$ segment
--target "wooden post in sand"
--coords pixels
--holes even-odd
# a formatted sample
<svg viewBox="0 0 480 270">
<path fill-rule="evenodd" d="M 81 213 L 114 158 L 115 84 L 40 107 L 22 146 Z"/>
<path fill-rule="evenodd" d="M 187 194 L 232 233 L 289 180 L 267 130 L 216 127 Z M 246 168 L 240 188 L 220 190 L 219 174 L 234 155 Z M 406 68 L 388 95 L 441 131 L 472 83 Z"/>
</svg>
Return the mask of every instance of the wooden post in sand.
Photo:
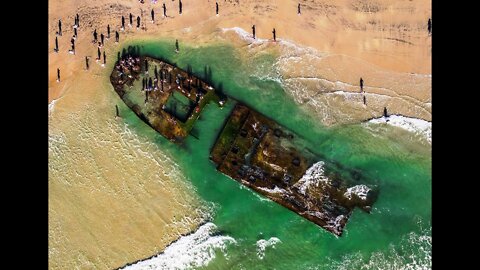
<svg viewBox="0 0 480 270">
<path fill-rule="evenodd" d="M 116 32 L 116 43 L 120 42 L 119 41 L 119 34 L 117 30 Z"/>
<path fill-rule="evenodd" d="M 366 96 L 364 95 L 363 98 L 363 102 L 365 106 L 366 104 Z"/>
<path fill-rule="evenodd" d="M 296 14 L 301 14 L 301 6 L 299 2 L 298 4 L 298 12 L 297 10 L 298 13 Z"/>
<path fill-rule="evenodd" d="M 182 7 L 183 5 L 181 0 L 179 0 L 179 14 L 182 14 Z"/>
<path fill-rule="evenodd" d="M 255 25 L 252 26 L 253 39 L 257 38 L 256 37 L 255 32 Z"/>
<path fill-rule="evenodd" d="M 75 55 L 75 41 L 72 37 L 71 44 L 71 48 L 72 46 L 71 50 L 74 55 Z"/>
<path fill-rule="evenodd" d="M 133 22 L 133 16 L 130 12 L 129 17 L 129 25 L 132 26 Z"/>
<path fill-rule="evenodd" d="M 387 109 L 385 106 L 384 109 L 383 115 L 385 118 L 388 117 Z"/>
<path fill-rule="evenodd" d="M 74 28 L 74 38 L 77 38 L 77 28 Z"/>
<path fill-rule="evenodd" d="M 59 30 L 58 31 L 58 35 L 62 36 L 62 27 L 61 29 L 62 24 L 60 19 L 59 18 L 58 26 Z"/>
<path fill-rule="evenodd" d="M 274 27 L 272 32 L 273 34 L 273 39 L 275 43 L 276 41 L 276 31 Z"/>
<path fill-rule="evenodd" d="M 119 114 L 119 110 L 117 105 L 115 105 L 116 109 L 116 117 L 120 117 Z"/>
<path fill-rule="evenodd" d="M 362 78 L 360 78 L 360 84 L 361 92 L 363 92 L 363 84 L 364 82 Z"/>
<path fill-rule="evenodd" d="M 103 55 L 103 61 L 104 59 L 103 63 L 105 66 L 106 62 L 106 55 L 104 50 Z"/>
<path fill-rule="evenodd" d="M 76 26 L 79 27 L 80 27 L 79 22 L 79 15 L 77 12 L 76 17 Z"/>
<path fill-rule="evenodd" d="M 97 37 L 97 32 L 95 28 L 93 34 L 94 39 L 94 43 L 97 43 L 97 39 L 98 35 Z"/>
<path fill-rule="evenodd" d="M 175 45 L 176 49 L 176 53 L 180 52 L 179 51 L 179 48 L 178 39 L 176 39 Z"/>
<path fill-rule="evenodd" d="M 60 82 L 60 70 L 61 69 L 57 68 L 57 82 Z"/>
<path fill-rule="evenodd" d="M 166 18 L 167 17 L 166 12 L 166 6 L 164 2 L 163 5 L 163 16 Z"/>
<path fill-rule="evenodd" d="M 102 32 L 100 38 L 101 36 L 101 44 L 103 47 L 104 43 L 104 36 Z"/>
<path fill-rule="evenodd" d="M 154 10 L 152 7 L 151 14 L 152 24 L 154 21 Z"/>
<path fill-rule="evenodd" d="M 107 28 L 107 39 L 111 38 L 110 37 L 110 27 L 108 23 Z"/>
<path fill-rule="evenodd" d="M 137 16 L 137 23 L 136 28 L 138 29 L 140 26 L 140 16 Z"/>
<path fill-rule="evenodd" d="M 89 70 L 89 59 L 86 55 L 85 57 L 86 65 L 86 70 Z"/>
<path fill-rule="evenodd" d="M 218 15 L 219 10 L 219 6 L 217 1 L 216 3 L 216 15 Z"/>
<path fill-rule="evenodd" d="M 122 27 L 121 25 L 121 30 L 124 30 L 125 28 L 125 20 L 124 16 L 122 16 L 121 21 Z"/>
<path fill-rule="evenodd" d="M 98 58 L 97 56 L 97 61 L 101 59 L 101 53 L 100 48 L 97 48 L 97 52 Z"/>
<path fill-rule="evenodd" d="M 59 38 L 55 37 L 55 47 L 54 51 L 57 52 L 58 52 L 59 48 L 58 47 L 58 39 Z"/>
<path fill-rule="evenodd" d="M 428 35 L 429 34 L 431 34 L 432 26 L 431 18 L 429 18 L 427 24 Z"/>
</svg>

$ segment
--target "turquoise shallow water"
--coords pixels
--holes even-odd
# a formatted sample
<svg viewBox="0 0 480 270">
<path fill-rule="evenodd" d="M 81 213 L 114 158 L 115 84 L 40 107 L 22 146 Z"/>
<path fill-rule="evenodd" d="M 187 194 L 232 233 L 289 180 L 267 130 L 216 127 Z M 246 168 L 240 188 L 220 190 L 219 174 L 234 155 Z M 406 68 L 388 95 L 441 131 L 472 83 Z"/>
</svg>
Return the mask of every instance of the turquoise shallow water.
<svg viewBox="0 0 480 270">
<path fill-rule="evenodd" d="M 271 67 L 276 59 L 275 53 L 262 55 L 250 60 L 242 59 L 240 50 L 226 44 L 222 44 L 193 48 L 183 45 L 179 54 L 174 54 L 174 41 L 141 43 L 142 52 L 176 63 L 180 68 L 193 67 L 193 72 L 203 76 L 206 64 L 211 68 L 213 84 L 229 95 L 284 125 L 306 140 L 308 148 L 328 160 L 335 160 L 348 167 L 361 170 L 371 183 L 379 186 L 380 193 L 371 215 L 356 209 L 348 222 L 344 235 L 338 238 L 276 203 L 262 199 L 233 180 L 217 172 L 208 157 L 215 139 L 234 104 L 230 102 L 222 109 L 215 104 L 207 105 L 193 130 L 199 139 L 189 136 L 182 148 L 169 142 L 146 125 L 122 103 L 120 108 L 126 122 L 138 133 L 147 136 L 170 154 L 179 165 L 202 199 L 214 205 L 213 223 L 217 225 L 221 234 L 233 237 L 238 243 L 229 246 L 226 255 L 218 251 L 215 259 L 207 265 L 206 269 L 430 269 L 431 259 L 431 146 L 411 139 L 403 133 L 392 130 L 382 130 L 379 135 L 360 125 L 353 125 L 325 128 L 310 114 L 298 106 L 277 81 L 252 76 L 252 70 Z M 257 240 L 277 237 L 281 242 L 266 249 L 262 260 L 257 255 Z"/>
</svg>

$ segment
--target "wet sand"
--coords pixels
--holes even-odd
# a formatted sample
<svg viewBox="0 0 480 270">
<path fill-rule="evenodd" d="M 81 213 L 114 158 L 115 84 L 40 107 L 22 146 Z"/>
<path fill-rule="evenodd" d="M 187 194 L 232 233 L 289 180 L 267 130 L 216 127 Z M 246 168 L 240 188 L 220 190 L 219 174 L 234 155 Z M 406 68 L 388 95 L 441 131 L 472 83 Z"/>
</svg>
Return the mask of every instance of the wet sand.
<svg viewBox="0 0 480 270">
<path fill-rule="evenodd" d="M 49 113 L 49 264 L 51 269 L 111 269 L 157 253 L 181 235 L 193 230 L 202 222 L 206 211 L 191 186 L 184 178 L 178 166 L 147 137 L 139 135 L 120 118 L 115 118 L 115 106 L 102 106 L 117 98 L 116 94 L 108 91 L 109 83 L 106 79 L 98 78 L 98 86 L 92 87 L 89 81 L 78 81 L 67 94 L 57 101 Z M 119 99 L 118 103 L 121 110 L 127 110 Z"/>
<path fill-rule="evenodd" d="M 49 268 L 111 269 L 156 254 L 180 235 L 194 229 L 201 221 L 201 213 L 195 211 L 201 203 L 172 160 L 147 138 L 135 133 L 120 119 L 115 119 L 111 100 L 118 99 L 108 81 L 108 76 L 120 44 L 114 44 L 115 30 L 119 30 L 121 14 L 126 17 L 127 30 L 120 33 L 120 42 L 166 37 L 194 44 L 208 43 L 214 40 L 226 40 L 241 47 L 249 44 L 236 33 L 222 33 L 221 28 L 239 27 L 249 32 L 252 24 L 256 25 L 258 39 L 271 39 L 271 29 L 276 28 L 279 48 L 283 41 L 312 48 L 312 52 L 289 50 L 280 54 L 279 71 L 286 87 L 297 102 L 318 113 L 319 120 L 326 124 L 354 122 L 380 115 L 387 104 L 390 112 L 431 120 L 431 40 L 426 31 L 426 21 L 431 13 L 431 1 L 302 1 L 302 15 L 296 15 L 296 1 L 266 1 L 259 4 L 254 1 L 220 1 L 220 15 L 215 17 L 215 1 L 183 1 L 183 15 L 177 13 L 178 1 L 166 1 L 168 18 L 162 18 L 161 2 L 141 4 L 136 1 L 71 1 L 49 0 L 49 105 L 49 127 Z M 111 28 L 111 38 L 106 40 L 107 68 L 95 62 L 98 47 L 91 43 L 93 29 L 105 34 L 108 22 Z M 76 44 L 76 56 L 68 53 L 75 13 L 80 13 L 80 27 Z M 144 10 L 143 20 L 147 27 L 146 31 L 128 27 L 128 12 L 138 15 Z M 364 77 L 368 106 L 364 107 L 359 100 L 358 78 Z M 53 53 L 58 18 L 62 19 L 63 36 L 59 38 L 60 53 Z M 156 21 L 152 24 L 149 19 L 152 5 L 156 12 Z M 85 71 L 85 56 L 90 56 L 90 71 Z M 61 69 L 61 82 L 56 82 L 56 69 Z M 276 46 L 267 40 L 265 46 Z"/>
</svg>

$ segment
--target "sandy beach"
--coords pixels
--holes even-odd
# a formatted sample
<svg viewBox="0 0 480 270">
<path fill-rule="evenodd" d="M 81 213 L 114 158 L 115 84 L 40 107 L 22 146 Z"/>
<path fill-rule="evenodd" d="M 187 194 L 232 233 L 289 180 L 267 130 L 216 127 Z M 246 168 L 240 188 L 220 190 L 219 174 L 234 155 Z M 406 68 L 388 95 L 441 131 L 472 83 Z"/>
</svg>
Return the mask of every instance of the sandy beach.
<svg viewBox="0 0 480 270">
<path fill-rule="evenodd" d="M 307 109 L 317 113 L 319 121 L 327 125 L 342 123 L 355 123 L 382 115 L 384 106 L 391 113 L 431 121 L 431 37 L 427 32 L 427 21 L 431 14 L 431 1 L 385 0 L 369 0 L 273 1 L 235 0 L 219 1 L 219 15 L 215 16 L 215 1 L 183 1 L 183 15 L 178 15 L 178 1 L 166 0 L 167 18 L 162 17 L 162 1 L 141 3 L 137 1 L 79 0 L 49 0 L 49 268 L 54 269 L 111 269 L 156 254 L 181 235 L 194 230 L 202 221 L 202 203 L 169 156 L 146 137 L 135 133 L 119 118 L 114 117 L 114 108 L 106 105 L 108 100 L 117 98 L 108 79 L 118 50 L 124 42 L 166 37 L 190 44 L 205 44 L 214 40 L 226 40 L 241 48 L 252 43 L 252 39 L 241 34 L 250 32 L 254 23 L 259 44 L 253 50 L 261 50 L 266 46 L 278 46 L 280 54 L 277 64 L 279 76 L 293 100 Z M 106 35 L 107 23 L 111 28 L 111 38 L 105 41 L 106 67 L 95 61 L 98 46 L 92 43 L 94 29 Z M 76 55 L 68 53 L 76 13 L 80 14 L 80 26 L 75 44 Z M 142 29 L 128 26 L 128 13 L 142 16 Z M 62 20 L 63 35 L 58 37 L 60 52 L 54 53 L 55 39 L 59 19 Z M 359 77 L 365 80 L 365 94 L 360 93 Z M 126 18 L 126 31 L 120 31 L 121 15 Z M 85 70 L 85 55 L 90 57 L 90 70 Z M 115 30 L 120 32 L 120 43 L 115 45 Z M 150 22 L 150 11 L 155 8 L 155 22 Z M 277 42 L 272 41 L 272 28 L 276 28 Z M 57 67 L 61 72 L 61 80 L 57 83 Z M 297 3 L 301 3 L 301 14 L 297 14 Z M 367 100 L 367 107 L 362 102 L 363 94 Z"/>
<path fill-rule="evenodd" d="M 88 46 L 92 39 L 93 29 L 105 33 L 107 23 L 114 30 L 120 29 L 120 16 L 124 15 L 128 25 L 128 13 L 139 15 L 143 12 L 147 27 L 146 31 L 131 29 L 127 26 L 127 32 L 120 32 L 120 39 L 148 36 L 160 36 L 179 37 L 186 41 L 196 39 L 203 33 L 210 33 L 220 28 L 240 27 L 250 33 L 252 24 L 256 25 L 257 38 L 272 39 L 271 31 L 275 26 L 278 39 L 291 41 L 299 45 L 314 48 L 319 52 L 329 54 L 329 59 L 325 66 L 330 68 L 339 82 L 357 86 L 360 76 L 364 77 L 366 87 L 373 87 L 372 92 L 404 100 L 390 101 L 394 104 L 406 101 L 413 105 L 416 101 L 424 103 L 423 107 L 430 112 L 431 82 L 431 39 L 426 30 L 426 21 L 431 15 L 431 2 L 346 0 L 342 1 L 301 1 L 302 13 L 297 15 L 297 1 L 263 1 L 259 3 L 252 1 L 220 1 L 220 15 L 215 17 L 215 1 L 195 1 L 183 3 L 183 15 L 178 15 L 178 1 L 166 1 L 168 18 L 162 18 L 161 3 L 151 4 L 149 0 L 144 4 L 134 1 L 116 1 L 115 5 L 106 1 L 59 1 L 52 0 L 49 5 L 50 73 L 49 101 L 61 96 L 68 86 L 70 76 L 78 76 L 78 72 L 84 67 L 84 55 L 96 56 L 96 49 L 94 45 Z M 82 27 L 76 42 L 77 57 L 68 56 L 69 41 L 73 32 L 71 27 L 77 11 L 80 15 Z M 59 41 L 61 52 L 57 54 L 53 53 L 55 32 L 60 18 L 63 22 L 64 35 Z M 392 88 L 391 81 L 408 75 L 424 78 L 420 87 L 415 79 L 398 82 L 401 86 Z M 56 67 L 61 67 L 63 83 L 56 84 Z M 149 14 L 152 7 L 156 9 L 156 21 L 152 25 Z M 407 112 L 408 108 L 393 105 L 392 111 Z M 195 27 L 196 32 L 187 35 L 180 30 Z M 331 77 L 322 70 L 317 70 L 317 77 Z M 429 120 L 430 114 L 425 112 L 417 117 Z M 113 47 L 107 44 L 107 57 Z M 381 76 L 371 76 L 373 72 L 381 73 Z M 347 91 L 357 92 L 359 87 Z M 76 61 L 61 61 L 65 58 Z"/>
</svg>

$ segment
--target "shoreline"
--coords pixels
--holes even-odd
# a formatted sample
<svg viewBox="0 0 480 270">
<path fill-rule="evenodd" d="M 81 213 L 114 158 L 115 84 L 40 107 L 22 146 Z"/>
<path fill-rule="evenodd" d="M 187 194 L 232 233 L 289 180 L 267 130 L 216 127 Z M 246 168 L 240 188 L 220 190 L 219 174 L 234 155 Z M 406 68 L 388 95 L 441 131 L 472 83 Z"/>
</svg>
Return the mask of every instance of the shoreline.
<svg viewBox="0 0 480 270">
<path fill-rule="evenodd" d="M 407 94 L 399 94 L 389 88 L 372 85 L 365 85 L 366 91 L 365 95 L 359 92 L 354 82 L 335 80 L 316 75 L 309 77 L 292 77 L 289 70 L 284 71 L 274 69 L 281 77 L 262 77 L 255 74 L 250 75 L 259 79 L 276 81 L 299 106 L 304 108 L 307 113 L 313 113 L 321 117 L 320 109 L 326 104 L 330 104 L 327 108 L 331 113 L 322 122 L 326 127 L 344 124 L 359 124 L 370 119 L 381 116 L 383 112 L 383 108 L 387 107 L 392 114 L 402 115 L 406 117 L 421 119 L 427 121 L 431 121 L 431 104 L 430 97 L 426 99 Z M 206 46 L 225 45 L 233 47 L 240 57 L 248 58 L 249 55 L 259 53 L 258 48 L 250 48 L 245 50 L 242 37 L 238 35 L 239 40 L 230 39 L 226 36 L 216 36 L 194 43 L 187 41 L 182 42 L 194 50 Z M 158 41 L 175 40 L 174 36 L 153 37 L 149 36 L 138 36 L 127 40 L 120 45 L 123 47 L 147 44 Z M 269 43 L 258 43 L 261 46 L 272 46 L 260 52 L 274 55 L 279 52 L 275 65 L 279 65 L 290 52 L 281 52 L 286 49 L 279 46 L 275 47 Z M 393 76 L 418 78 L 431 93 L 431 74 L 388 73 Z M 312 48 L 308 48 L 289 42 L 288 45 L 280 45 L 289 48 L 294 48 L 294 50 L 309 50 L 311 54 L 316 55 L 321 53 Z M 367 106 L 363 105 L 361 99 L 363 95 L 367 96 Z M 230 32 L 218 28 L 213 32 Z M 311 96 L 307 102 L 299 100 Z M 298 82 L 304 90 L 299 92 Z M 326 55 L 335 58 L 339 55 Z M 413 92 L 422 90 L 413 88 Z M 398 85 L 397 87 L 404 87 L 404 85 Z M 249 46 L 257 43 L 249 43 Z M 293 84 L 292 80 L 297 80 Z M 302 81 L 307 81 L 305 85 Z M 314 81 L 313 85 L 309 81 Z M 297 68 L 293 65 L 292 69 Z M 344 118 L 345 114 L 349 117 Z"/>
<path fill-rule="evenodd" d="M 427 141 L 431 146 L 432 140 L 431 129 L 432 121 L 427 121 L 423 119 L 410 117 L 398 114 L 389 114 L 386 118 L 385 116 L 379 117 L 375 117 L 365 120 L 360 124 L 375 124 L 379 125 L 382 124 L 386 124 L 392 127 L 400 128 L 407 132 L 412 133 L 410 134 L 418 136 Z M 403 123 L 398 121 L 403 120 Z"/>
<path fill-rule="evenodd" d="M 180 268 L 187 266 L 201 267 L 207 266 L 217 255 L 210 252 L 213 249 L 220 249 L 225 255 L 225 246 L 228 244 L 237 244 L 236 240 L 230 236 L 221 234 L 216 224 L 215 224 L 210 220 L 206 220 L 199 225 L 199 226 L 188 233 L 184 234 L 166 246 L 164 250 L 149 257 L 132 262 L 115 269 L 116 270 L 127 269 L 151 269 L 152 265 L 159 267 L 161 263 L 165 264 L 165 262 L 174 259 L 176 263 L 182 264 Z M 209 255 L 201 254 L 207 250 L 208 250 Z M 150 262 L 152 264 L 146 265 L 141 265 Z M 165 258 L 160 258 L 163 256 L 168 256 Z M 186 259 L 187 261 L 182 261 L 182 259 Z M 194 250 L 192 254 L 190 253 Z"/>
<path fill-rule="evenodd" d="M 172 157 L 148 139 L 148 135 L 135 133 L 122 119 L 115 119 L 115 102 L 123 111 L 125 108 L 115 93 L 111 91 L 108 77 L 99 75 L 108 72 L 108 61 L 107 66 L 99 71 L 98 79 L 92 80 L 90 72 L 80 71 L 75 82 L 68 87 L 66 93 L 60 98 L 49 103 L 49 262 L 51 269 L 84 268 L 110 269 L 114 266 L 163 250 L 179 234 L 187 232 L 197 225 L 204 209 L 203 203 Z M 91 70 L 95 72 L 96 64 L 92 63 Z M 158 235 L 154 240 L 150 235 Z"/>
<path fill-rule="evenodd" d="M 186 236 L 193 235 L 197 230 L 198 232 L 199 228 L 208 223 L 212 221 L 210 220 L 205 220 L 197 225 L 195 228 L 188 232 L 180 235 L 178 238 L 172 241 L 160 252 L 146 258 L 140 259 L 137 260 L 116 268 L 113 269 L 117 270 L 124 269 L 128 267 L 136 264 L 142 262 L 152 259 L 157 256 L 165 253 L 165 250 L 173 244 L 181 240 L 181 238 Z"/>
</svg>

